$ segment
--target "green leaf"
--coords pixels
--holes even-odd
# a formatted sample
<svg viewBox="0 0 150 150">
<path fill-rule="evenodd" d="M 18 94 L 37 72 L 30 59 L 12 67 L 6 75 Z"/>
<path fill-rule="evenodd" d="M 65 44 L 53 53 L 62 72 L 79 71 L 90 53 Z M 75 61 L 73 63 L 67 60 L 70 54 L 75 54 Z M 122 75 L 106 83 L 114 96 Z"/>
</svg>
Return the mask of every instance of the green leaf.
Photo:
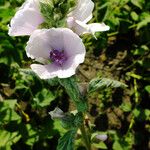
<svg viewBox="0 0 150 150">
<path fill-rule="evenodd" d="M 116 88 L 120 87 L 124 88 L 128 86 L 127 85 L 121 82 L 114 80 L 106 78 L 96 78 L 92 80 L 91 80 L 88 87 L 88 93 L 94 92 L 95 91 L 99 89 L 99 90 L 102 89 L 110 87 L 112 88 Z"/>
<path fill-rule="evenodd" d="M 57 150 L 74 150 L 74 145 L 75 137 L 77 130 L 71 130 L 66 133 L 65 134 L 65 135 L 60 138 L 58 142 Z"/>
<path fill-rule="evenodd" d="M 74 76 L 72 76 L 72 77 L 64 79 L 59 79 L 60 84 L 66 89 L 66 91 L 70 97 L 72 101 L 73 100 L 74 101 L 77 107 L 78 111 L 82 111 L 82 112 L 87 110 L 87 103 L 81 94 L 79 90 L 79 88 L 77 84 L 77 82 Z"/>
<path fill-rule="evenodd" d="M 118 140 L 116 140 L 113 145 L 113 150 L 124 150 L 122 146 Z"/>
<path fill-rule="evenodd" d="M 0 140 L 1 138 L 0 143 L 0 149 L 4 148 L 3 149 L 7 146 L 10 145 L 11 147 L 12 144 L 17 142 L 17 140 L 18 142 L 21 137 L 22 136 L 17 133 L 19 132 L 14 132 L 12 133 L 4 130 L 0 130 Z"/>
<path fill-rule="evenodd" d="M 150 93 L 150 85 L 146 85 L 148 86 L 145 86 L 145 90 L 149 93 Z"/>
<path fill-rule="evenodd" d="M 148 25 L 149 22 L 150 24 L 150 14 L 145 12 L 141 14 L 143 15 L 140 16 L 141 23 L 140 21 L 137 25 L 137 30 L 141 29 L 143 27 Z"/>
<path fill-rule="evenodd" d="M 29 124 L 27 124 L 26 127 L 27 133 L 28 131 L 28 137 L 25 139 L 25 143 L 28 145 L 32 145 L 31 146 L 36 142 L 38 141 L 39 136 L 37 131 Z"/>
<path fill-rule="evenodd" d="M 79 128 L 83 122 L 83 117 L 82 113 L 78 112 L 80 113 L 78 113 L 75 115 L 68 113 L 70 114 L 66 114 L 66 116 L 62 118 L 62 124 L 64 128 L 69 128 L 67 129 L 74 128 Z"/>
<path fill-rule="evenodd" d="M 131 0 L 131 3 L 136 6 L 140 8 L 141 9 L 142 9 L 144 1 L 142 0 Z"/>
<path fill-rule="evenodd" d="M 34 100 L 34 105 L 40 107 L 38 106 L 43 107 L 50 105 L 50 104 L 55 98 L 54 94 L 50 91 L 49 91 L 46 89 L 42 89 L 42 91 L 38 92 L 35 97 Z"/>
<path fill-rule="evenodd" d="M 2 102 L 0 102 L 0 120 L 4 121 L 2 122 L 8 121 L 6 122 L 18 120 L 22 118 L 14 111 L 15 107 L 15 105 L 17 102 L 17 100 L 5 100 Z"/>
<path fill-rule="evenodd" d="M 131 16 L 134 21 L 138 21 L 139 18 L 137 13 L 134 11 L 132 11 L 131 14 Z"/>
<path fill-rule="evenodd" d="M 104 142 L 100 142 L 99 143 L 95 143 L 91 144 L 96 148 L 105 149 L 107 149 L 107 147 L 105 143 Z"/>
<path fill-rule="evenodd" d="M 37 75 L 30 69 L 19 69 L 19 71 L 25 74 L 35 76 Z"/>
<path fill-rule="evenodd" d="M 132 108 L 132 107 L 131 103 L 125 102 L 121 104 L 120 108 L 125 112 L 130 112 Z"/>
<path fill-rule="evenodd" d="M 54 128 L 52 129 L 59 131 L 59 132 L 62 137 L 65 133 L 66 131 L 67 130 L 63 128 L 60 120 L 54 120 L 54 124 L 53 122 Z"/>
</svg>

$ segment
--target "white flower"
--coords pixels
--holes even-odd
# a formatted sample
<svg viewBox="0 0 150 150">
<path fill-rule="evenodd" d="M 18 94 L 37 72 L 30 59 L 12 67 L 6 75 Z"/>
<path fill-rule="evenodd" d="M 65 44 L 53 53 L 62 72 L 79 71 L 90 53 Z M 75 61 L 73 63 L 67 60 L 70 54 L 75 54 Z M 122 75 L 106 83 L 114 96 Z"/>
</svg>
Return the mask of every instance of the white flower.
<svg viewBox="0 0 150 150">
<path fill-rule="evenodd" d="M 29 41 L 26 48 L 27 56 L 32 58 L 41 63 L 43 64 L 32 64 L 31 67 L 34 72 L 42 79 L 46 79 L 56 77 L 63 78 L 67 78 L 75 74 L 75 71 L 79 64 L 83 62 L 84 61 L 86 50 L 85 52 L 85 47 L 78 35 L 73 32 L 69 29 L 65 28 L 53 28 L 49 29 L 35 30 L 30 37 Z"/>
<path fill-rule="evenodd" d="M 92 33 L 94 36 L 95 32 L 102 31 L 106 31 L 110 29 L 109 26 L 108 26 L 103 23 L 96 23 L 88 24 L 86 23 L 92 19 L 92 12 L 94 8 L 94 3 L 90 0 L 78 0 L 77 5 L 74 9 L 73 11 L 68 14 L 67 23 L 68 27 L 73 30 L 73 31 L 79 35 L 87 33 Z"/>
<path fill-rule="evenodd" d="M 27 35 L 31 35 L 31 34 L 34 30 L 38 28 L 38 27 L 44 20 L 41 14 L 40 15 L 39 5 L 39 1 L 37 0 L 26 0 L 26 2 L 24 2 L 24 3 L 16 13 L 14 17 L 12 19 L 10 23 L 9 32 L 7 33 L 11 36 L 18 36 Z"/>
<path fill-rule="evenodd" d="M 49 112 L 50 115 L 53 120 L 56 119 L 60 119 L 65 117 L 65 113 L 59 108 L 57 106 L 54 110 Z"/>
<path fill-rule="evenodd" d="M 99 134 L 95 136 L 97 140 L 98 139 L 102 141 L 103 141 L 107 140 L 108 136 L 105 134 Z"/>
</svg>

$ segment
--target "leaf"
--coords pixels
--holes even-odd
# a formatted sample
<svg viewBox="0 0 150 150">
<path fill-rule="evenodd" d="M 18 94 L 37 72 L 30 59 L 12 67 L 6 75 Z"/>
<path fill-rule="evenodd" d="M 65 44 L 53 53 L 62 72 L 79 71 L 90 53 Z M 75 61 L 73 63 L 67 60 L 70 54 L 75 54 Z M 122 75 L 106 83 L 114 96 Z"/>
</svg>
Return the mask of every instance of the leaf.
<svg viewBox="0 0 150 150">
<path fill-rule="evenodd" d="M 65 134 L 65 135 L 60 138 L 58 142 L 57 150 L 74 150 L 74 143 L 76 132 L 76 130 L 71 130 L 66 133 Z"/>
<path fill-rule="evenodd" d="M 137 13 L 134 11 L 132 11 L 131 14 L 131 16 L 134 21 L 138 21 L 138 17 L 139 18 Z"/>
<path fill-rule="evenodd" d="M 131 103 L 127 102 L 125 102 L 121 104 L 120 108 L 125 112 L 130 112 L 132 110 L 132 106 Z"/>
<path fill-rule="evenodd" d="M 150 14 L 145 12 L 141 14 L 143 15 L 140 16 L 141 23 L 140 21 L 137 25 L 137 30 L 141 29 L 143 27 L 148 25 L 149 22 L 150 24 Z"/>
<path fill-rule="evenodd" d="M 21 72 L 25 74 L 30 75 L 36 76 L 36 74 L 30 69 L 19 69 L 20 71 Z"/>
<path fill-rule="evenodd" d="M 65 117 L 62 118 L 62 126 L 67 129 L 68 128 L 69 129 L 78 128 L 82 125 L 83 121 L 83 116 L 81 112 L 77 113 L 76 115 L 70 114 L 72 113 L 67 113 Z"/>
<path fill-rule="evenodd" d="M 124 150 L 119 142 L 119 141 L 116 140 L 113 145 L 113 150 Z"/>
<path fill-rule="evenodd" d="M 112 88 L 116 88 L 120 87 L 124 88 L 128 86 L 127 85 L 121 82 L 114 80 L 106 78 L 96 78 L 92 80 L 91 80 L 88 87 L 88 93 L 94 92 L 95 91 L 99 89 L 99 90 L 102 89 L 110 87 Z"/>
<path fill-rule="evenodd" d="M 14 111 L 16 102 L 18 101 L 16 100 L 5 100 L 2 102 L 0 102 L 0 120 L 3 122 L 8 121 L 6 122 L 13 121 L 21 119 L 21 117 Z"/>
<path fill-rule="evenodd" d="M 0 143 L 0 149 L 4 148 L 6 146 L 10 145 L 11 147 L 12 144 L 17 142 L 17 140 L 18 142 L 21 137 L 22 136 L 17 133 L 19 132 L 14 132 L 12 133 L 4 130 L 0 130 L 0 140 L 1 138 Z"/>
<path fill-rule="evenodd" d="M 103 142 L 98 142 L 100 143 L 96 143 L 92 144 L 95 148 L 106 149 L 107 149 L 107 147 L 105 143 Z"/>
<path fill-rule="evenodd" d="M 72 101 L 73 100 L 74 101 L 77 107 L 78 111 L 82 111 L 82 112 L 87 110 L 87 103 L 84 99 L 79 90 L 76 80 L 74 76 L 72 76 L 72 77 L 64 79 L 59 79 L 59 83 L 66 89 L 66 91 L 70 97 Z"/>
<path fill-rule="evenodd" d="M 140 8 L 141 10 L 143 6 L 143 0 L 131 0 L 131 3 L 136 6 Z"/>
<path fill-rule="evenodd" d="M 148 86 L 145 86 L 145 90 L 149 93 L 150 93 L 150 85 L 146 85 Z"/>
<path fill-rule="evenodd" d="M 28 131 L 28 137 L 25 139 L 25 143 L 28 145 L 32 145 L 31 146 L 36 142 L 38 141 L 39 136 L 37 131 L 29 124 L 27 124 L 26 127 L 27 133 Z"/>
<path fill-rule="evenodd" d="M 54 94 L 50 91 L 46 90 L 48 89 L 43 89 L 43 90 L 37 93 L 35 98 L 34 99 L 34 103 L 35 101 L 34 105 L 36 108 L 36 106 L 40 107 L 44 107 L 50 105 L 50 104 L 55 98 Z"/>
</svg>

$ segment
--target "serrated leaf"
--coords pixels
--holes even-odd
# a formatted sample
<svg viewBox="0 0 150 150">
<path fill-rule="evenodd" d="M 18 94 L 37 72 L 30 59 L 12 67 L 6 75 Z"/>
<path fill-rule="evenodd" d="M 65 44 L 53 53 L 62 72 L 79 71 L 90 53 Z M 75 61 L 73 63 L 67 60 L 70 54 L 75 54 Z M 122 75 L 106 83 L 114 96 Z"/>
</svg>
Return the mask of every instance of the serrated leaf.
<svg viewBox="0 0 150 150">
<path fill-rule="evenodd" d="M 83 98 L 83 97 L 80 92 L 78 87 L 77 82 L 75 78 L 75 77 L 72 76 L 72 77 L 64 79 L 59 79 L 59 83 L 66 89 L 66 91 L 70 97 L 72 101 L 73 100 L 74 101 L 77 107 L 78 111 L 86 111 L 87 109 L 87 103 Z"/>
<path fill-rule="evenodd" d="M 64 128 L 73 129 L 74 128 L 78 128 L 82 125 L 83 121 L 83 117 L 82 113 L 78 113 L 75 115 L 69 113 L 64 117 L 62 119 L 62 124 Z"/>
<path fill-rule="evenodd" d="M 77 130 L 72 130 L 68 131 L 68 132 L 64 134 L 65 135 L 61 137 L 58 142 L 57 150 L 74 150 L 74 143 L 75 137 Z"/>
<path fill-rule="evenodd" d="M 99 89 L 99 90 L 102 89 L 110 87 L 112 88 L 116 88 L 120 87 L 124 88 L 128 86 L 127 85 L 121 82 L 114 80 L 106 78 L 96 78 L 92 80 L 91 80 L 88 87 L 88 93 L 94 92 L 95 91 Z"/>
</svg>

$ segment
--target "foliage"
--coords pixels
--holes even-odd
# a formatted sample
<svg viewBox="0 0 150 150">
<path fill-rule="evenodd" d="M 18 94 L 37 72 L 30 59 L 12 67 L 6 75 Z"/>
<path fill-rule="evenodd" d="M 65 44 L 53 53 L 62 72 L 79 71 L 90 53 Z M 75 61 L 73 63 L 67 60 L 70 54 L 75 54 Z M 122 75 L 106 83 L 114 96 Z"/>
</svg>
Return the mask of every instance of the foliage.
<svg viewBox="0 0 150 150">
<path fill-rule="evenodd" d="M 93 133 L 105 130 L 108 135 L 108 139 L 103 142 L 91 141 L 93 147 L 103 149 L 123 150 L 138 149 L 149 149 L 148 145 L 149 141 L 148 137 L 150 129 L 149 123 L 150 119 L 149 101 L 150 87 L 150 80 L 149 76 L 150 60 L 149 50 L 150 46 L 150 0 L 92 0 L 95 4 L 95 10 L 91 22 L 104 22 L 112 28 L 109 32 L 101 33 L 96 33 L 97 41 L 92 36 L 88 35 L 83 36 L 87 51 L 87 56 L 94 58 L 92 61 L 97 63 L 91 67 L 96 69 L 96 75 L 102 78 L 97 78 L 91 81 L 88 88 L 89 95 L 85 98 L 79 90 L 75 80 L 87 82 L 88 78 L 83 80 L 80 73 L 86 76 L 86 72 L 83 74 L 80 69 L 76 80 L 73 77 L 68 80 L 59 80 L 55 78 L 51 80 L 41 80 L 28 68 L 31 60 L 27 58 L 24 50 L 28 37 L 8 37 L 8 24 L 18 8 L 23 2 L 23 0 L 1 0 L 0 3 L 0 140 L 0 149 L 13 150 L 18 150 L 22 149 L 29 150 L 67 149 L 72 150 L 75 143 L 76 149 L 81 149 L 85 146 L 82 141 L 81 135 L 77 129 L 83 122 L 83 116 L 80 114 L 67 114 L 69 117 L 65 120 L 52 120 L 47 112 L 53 110 L 57 105 L 65 112 L 76 109 L 69 101 L 68 94 L 72 100 L 78 106 L 78 110 L 83 112 L 88 109 L 86 103 L 89 99 L 89 117 L 84 120 L 85 126 Z M 66 0 L 58 6 L 58 1 L 54 0 L 57 7 L 47 8 L 43 4 L 41 9 L 47 13 L 46 17 L 53 17 L 54 21 L 42 25 L 46 27 L 53 26 L 65 26 L 64 18 L 67 12 L 70 7 L 74 8 L 74 4 L 72 0 Z M 125 89 L 115 88 L 125 86 L 129 86 Z M 90 69 L 91 61 L 86 68 Z M 95 68 L 97 65 L 101 65 L 102 67 Z M 59 16 L 62 12 L 64 16 Z M 72 129 L 67 131 L 68 127 Z M 118 81 L 123 81 L 124 84 Z M 64 89 L 67 89 L 67 94 Z M 92 74 L 92 70 L 91 72 L 87 74 Z M 57 148 L 55 146 L 59 143 Z"/>
</svg>

